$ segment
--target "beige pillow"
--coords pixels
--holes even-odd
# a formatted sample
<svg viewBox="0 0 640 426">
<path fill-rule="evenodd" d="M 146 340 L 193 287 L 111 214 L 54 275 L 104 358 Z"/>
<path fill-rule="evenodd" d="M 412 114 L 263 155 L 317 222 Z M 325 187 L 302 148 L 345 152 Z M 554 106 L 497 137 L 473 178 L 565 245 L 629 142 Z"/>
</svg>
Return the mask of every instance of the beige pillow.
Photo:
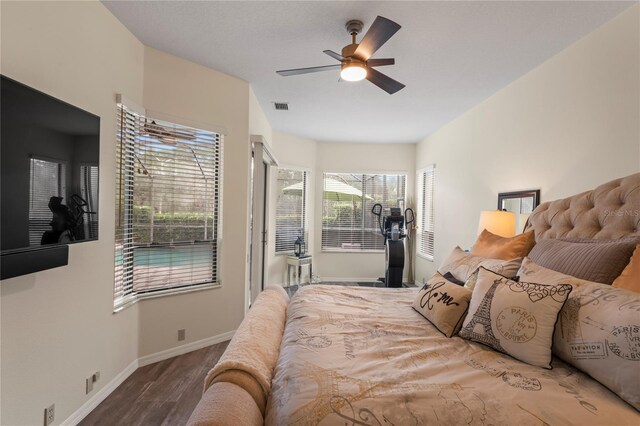
<svg viewBox="0 0 640 426">
<path fill-rule="evenodd" d="M 640 294 L 598 283 L 577 279 L 542 267 L 525 258 L 519 274 L 528 280 L 548 284 L 570 282 L 574 288 L 560 314 L 554 337 L 553 354 L 588 374 L 610 389 L 634 407 L 640 410 Z"/>
<path fill-rule="evenodd" d="M 441 274 L 436 273 L 422 288 L 418 293 L 412 307 L 433 324 L 440 331 L 448 337 L 451 337 L 458 332 L 468 308 L 472 292 L 469 290 L 444 278 Z"/>
<path fill-rule="evenodd" d="M 621 288 L 640 293 L 640 244 L 638 244 L 635 249 L 630 261 L 621 274 L 614 281 L 612 285 L 617 288 Z"/>
<path fill-rule="evenodd" d="M 551 348 L 555 325 L 560 311 L 572 289 L 571 285 L 566 284 L 554 285 L 545 285 L 514 281 L 481 267 L 478 273 L 477 281 L 473 291 L 468 313 L 459 333 L 460 337 L 482 343 L 529 364 L 549 369 L 552 356 Z"/>
<path fill-rule="evenodd" d="M 460 247 L 456 247 L 446 259 L 442 263 L 437 272 L 443 275 L 449 272 L 457 279 L 461 281 L 466 282 L 473 273 L 481 266 L 510 278 L 515 277 L 517 272 L 520 267 L 522 260 L 521 258 L 508 260 L 494 259 L 473 255 L 463 251 Z"/>
<path fill-rule="evenodd" d="M 471 250 L 471 254 L 474 255 L 497 259 L 508 260 L 516 258 L 521 258 L 526 257 L 536 243 L 535 239 L 535 235 L 533 230 L 510 238 L 506 238 L 492 233 L 485 229 L 478 237 L 474 245 Z"/>
</svg>

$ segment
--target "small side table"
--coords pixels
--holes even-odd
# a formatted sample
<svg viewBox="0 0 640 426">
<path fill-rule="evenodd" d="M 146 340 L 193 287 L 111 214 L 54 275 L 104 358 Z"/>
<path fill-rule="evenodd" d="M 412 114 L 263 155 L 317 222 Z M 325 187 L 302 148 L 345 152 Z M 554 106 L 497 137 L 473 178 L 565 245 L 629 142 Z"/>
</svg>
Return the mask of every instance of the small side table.
<svg viewBox="0 0 640 426">
<path fill-rule="evenodd" d="M 297 268 L 297 279 L 298 285 L 302 284 L 301 276 L 302 274 L 302 266 L 309 266 L 309 284 L 312 280 L 312 256 L 299 257 L 295 256 L 287 256 L 287 287 L 291 286 L 291 268 Z"/>
</svg>

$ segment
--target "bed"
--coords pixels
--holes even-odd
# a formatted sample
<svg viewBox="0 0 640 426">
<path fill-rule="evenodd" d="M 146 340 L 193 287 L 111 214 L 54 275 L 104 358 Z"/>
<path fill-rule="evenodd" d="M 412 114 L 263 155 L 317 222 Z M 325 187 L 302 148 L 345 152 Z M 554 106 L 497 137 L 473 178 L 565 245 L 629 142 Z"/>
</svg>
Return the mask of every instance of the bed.
<svg viewBox="0 0 640 426">
<path fill-rule="evenodd" d="M 223 358 L 210 372 L 203 397 L 190 420 L 191 425 L 256 424 L 279 425 L 316 425 L 521 424 L 597 424 L 640 425 L 640 414 L 635 408 L 606 387 L 578 369 L 554 357 L 550 369 L 529 365 L 481 344 L 457 337 L 447 338 L 411 307 L 418 289 L 389 289 L 314 285 L 302 288 L 291 300 L 274 288 L 263 293 L 264 304 L 258 300 L 240 327 Z M 528 226 L 539 240 L 564 237 L 598 239 L 612 239 L 640 236 L 640 174 L 635 174 L 572 197 L 540 205 L 531 216 Z M 640 353 L 640 334 L 635 330 L 628 341 L 634 357 Z M 219 378 L 240 371 L 244 374 L 242 380 Z M 636 376 L 640 387 L 640 369 L 638 365 L 627 373 Z"/>
</svg>

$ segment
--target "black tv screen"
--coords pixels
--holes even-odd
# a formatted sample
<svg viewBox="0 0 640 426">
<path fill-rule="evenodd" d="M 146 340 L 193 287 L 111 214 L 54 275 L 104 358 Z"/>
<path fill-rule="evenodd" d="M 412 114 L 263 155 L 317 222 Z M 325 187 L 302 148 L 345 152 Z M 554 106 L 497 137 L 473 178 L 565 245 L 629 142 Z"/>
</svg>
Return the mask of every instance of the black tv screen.
<svg viewBox="0 0 640 426">
<path fill-rule="evenodd" d="M 5 253 L 17 250 L 33 249 L 98 239 L 98 202 L 100 117 L 45 94 L 1 75 L 0 90 L 1 103 L 0 116 L 1 207 L 0 224 L 1 251 Z"/>
</svg>

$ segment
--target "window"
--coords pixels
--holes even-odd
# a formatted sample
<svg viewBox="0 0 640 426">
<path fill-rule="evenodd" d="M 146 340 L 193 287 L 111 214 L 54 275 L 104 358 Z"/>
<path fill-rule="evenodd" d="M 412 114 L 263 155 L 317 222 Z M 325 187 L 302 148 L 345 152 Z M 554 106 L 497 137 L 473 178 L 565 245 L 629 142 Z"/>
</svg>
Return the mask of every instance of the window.
<svg viewBox="0 0 640 426">
<path fill-rule="evenodd" d="M 418 172 L 417 177 L 418 213 L 417 248 L 418 255 L 429 260 L 434 260 L 434 197 L 435 175 L 435 164 Z"/>
<path fill-rule="evenodd" d="M 287 254 L 292 254 L 294 250 L 294 242 L 300 235 L 304 236 L 306 242 L 307 222 L 306 211 L 307 197 L 308 171 L 279 168 L 277 181 L 278 189 L 278 196 L 276 210 L 276 242 L 275 249 L 276 253 Z"/>
<path fill-rule="evenodd" d="M 54 196 L 61 197 L 66 197 L 65 178 L 65 164 L 60 161 L 48 159 L 44 159 L 32 157 L 30 160 L 30 190 L 29 213 L 29 239 L 30 245 L 40 245 L 44 233 L 51 230 L 50 223 L 52 219 L 52 213 L 49 207 L 50 197 Z"/>
<path fill-rule="evenodd" d="M 84 207 L 83 219 L 84 235 L 89 239 L 97 238 L 98 234 L 98 219 L 97 215 L 98 197 L 99 167 L 96 165 L 83 165 L 80 167 L 81 179 L 81 197 L 87 203 Z"/>
<path fill-rule="evenodd" d="M 372 206 L 377 203 L 382 204 L 384 214 L 389 214 L 389 207 L 404 207 L 406 175 L 365 174 L 333 173 L 325 173 L 323 181 L 323 207 L 322 250 L 327 251 L 384 251 L 384 239 L 380 232 L 378 218 L 371 213 Z"/>
<path fill-rule="evenodd" d="M 123 105 L 119 105 L 118 116 L 116 206 L 115 306 L 119 307 L 140 297 L 193 289 L 194 286 L 212 285 L 218 283 L 218 263 L 220 246 L 222 173 L 222 135 L 147 118 L 134 112 Z"/>
</svg>

